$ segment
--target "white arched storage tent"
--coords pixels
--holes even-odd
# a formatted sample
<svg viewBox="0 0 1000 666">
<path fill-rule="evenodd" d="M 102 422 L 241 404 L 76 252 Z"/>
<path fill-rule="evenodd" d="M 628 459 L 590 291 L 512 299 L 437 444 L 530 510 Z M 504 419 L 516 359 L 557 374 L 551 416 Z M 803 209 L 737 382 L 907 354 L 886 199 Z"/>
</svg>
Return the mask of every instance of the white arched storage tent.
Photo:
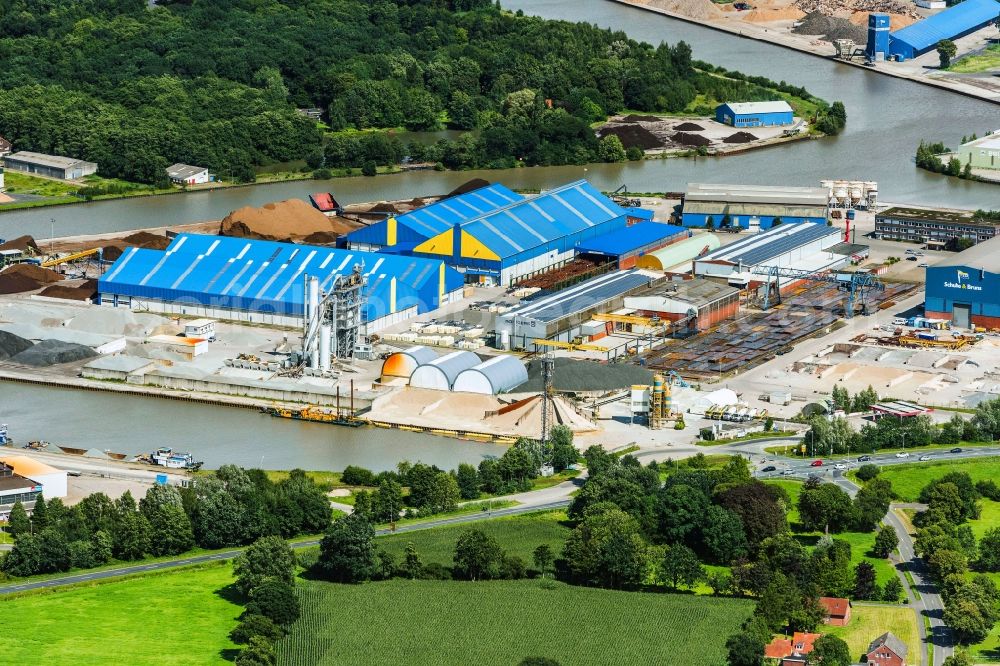
<svg viewBox="0 0 1000 666">
<path fill-rule="evenodd" d="M 384 361 L 381 373 L 383 377 L 400 377 L 409 379 L 417 368 L 422 365 L 436 360 L 439 356 L 429 347 L 417 345 L 392 354 Z"/>
<path fill-rule="evenodd" d="M 454 382 L 453 390 L 459 392 L 467 392 L 492 395 L 508 392 L 528 381 L 528 375 L 524 364 L 513 356 L 501 355 L 490 359 L 460 373 Z"/>
<path fill-rule="evenodd" d="M 412 374 L 410 378 L 410 387 L 427 388 L 447 391 L 451 389 L 456 379 L 461 372 L 480 364 L 480 359 L 476 354 L 469 351 L 456 351 L 419 366 Z"/>
</svg>

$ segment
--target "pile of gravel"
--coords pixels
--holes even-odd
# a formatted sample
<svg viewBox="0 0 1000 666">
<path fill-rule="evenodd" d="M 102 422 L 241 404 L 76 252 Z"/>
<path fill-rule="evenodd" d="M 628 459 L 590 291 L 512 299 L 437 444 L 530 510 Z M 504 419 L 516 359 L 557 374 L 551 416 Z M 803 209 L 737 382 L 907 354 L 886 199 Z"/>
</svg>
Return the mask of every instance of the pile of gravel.
<svg viewBox="0 0 1000 666">
<path fill-rule="evenodd" d="M 850 39 L 859 44 L 867 44 L 867 30 L 865 26 L 856 25 L 845 19 L 826 15 L 819 11 L 812 11 L 793 27 L 792 31 L 797 34 L 822 36 L 826 41 L 832 42 L 838 39 Z"/>
<path fill-rule="evenodd" d="M 16 335 L 0 330 L 0 360 L 5 360 L 21 353 L 31 348 L 33 344 L 31 341 Z"/>
<path fill-rule="evenodd" d="M 676 126 L 675 129 L 679 131 L 689 132 L 694 131 L 703 131 L 704 127 L 692 122 L 685 122 Z"/>
<path fill-rule="evenodd" d="M 94 350 L 84 345 L 49 339 L 41 342 L 11 357 L 11 362 L 38 367 L 43 367 L 89 359 L 98 356 Z"/>
<path fill-rule="evenodd" d="M 759 139 L 751 133 L 744 131 L 739 131 L 725 138 L 723 143 L 734 144 L 740 144 L 752 142 Z"/>
<path fill-rule="evenodd" d="M 647 129 L 638 124 L 625 124 L 623 125 L 610 125 L 601 128 L 598 133 L 601 138 L 611 135 L 617 136 L 621 141 L 623 147 L 627 148 L 637 147 L 643 150 L 648 150 L 658 148 L 662 148 L 664 145 L 663 141 Z"/>
<path fill-rule="evenodd" d="M 701 135 L 682 132 L 678 132 L 672 136 L 672 140 L 677 143 L 686 146 L 694 146 L 698 147 L 711 145 L 711 140 Z"/>
<path fill-rule="evenodd" d="M 606 364 L 560 357 L 555 359 L 554 388 L 561 391 L 608 391 L 627 388 L 634 384 L 651 384 L 653 373 L 649 370 L 630 363 Z M 536 359 L 527 362 L 528 382 L 517 388 L 517 392 L 537 392 L 543 389 L 540 360 Z"/>
</svg>

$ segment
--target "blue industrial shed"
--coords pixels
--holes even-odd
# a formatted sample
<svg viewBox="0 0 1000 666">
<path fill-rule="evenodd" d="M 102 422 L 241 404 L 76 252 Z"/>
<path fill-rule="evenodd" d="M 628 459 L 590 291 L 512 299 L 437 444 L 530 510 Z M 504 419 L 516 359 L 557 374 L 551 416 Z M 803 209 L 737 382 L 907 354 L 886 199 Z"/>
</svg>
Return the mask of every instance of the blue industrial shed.
<svg viewBox="0 0 1000 666">
<path fill-rule="evenodd" d="M 654 222 L 642 222 L 605 234 L 581 242 L 577 247 L 578 254 L 587 254 L 614 257 L 618 262 L 619 268 L 633 268 L 638 258 L 646 253 L 691 236 L 691 232 L 684 227 Z"/>
<path fill-rule="evenodd" d="M 409 253 L 415 246 L 449 229 L 455 224 L 490 212 L 524 199 L 523 195 L 516 193 L 501 184 L 493 184 L 465 193 L 437 201 L 412 211 L 395 216 L 349 233 L 345 238 L 348 248 L 369 251 L 386 250 L 394 253 L 403 254 Z"/>
<path fill-rule="evenodd" d="M 941 40 L 954 40 L 981 29 L 1000 18 L 1000 3 L 996 0 L 964 0 L 964 1 L 928 18 L 889 34 L 889 51 L 891 56 L 900 60 L 910 59 L 934 50 Z"/>
<path fill-rule="evenodd" d="M 768 101 L 766 102 L 725 103 L 718 106 L 716 110 L 716 120 L 721 123 L 741 128 L 754 127 L 765 127 L 791 125 L 794 121 L 794 111 L 786 101 Z"/>
<path fill-rule="evenodd" d="M 304 275 L 320 277 L 321 289 L 330 289 L 336 276 L 349 273 L 355 265 L 362 265 L 368 280 L 363 317 L 369 333 L 461 297 L 463 277 L 437 260 L 403 257 L 323 247 L 208 235 L 180 234 L 164 251 L 134 248 L 123 253 L 98 282 L 100 301 L 103 305 L 141 307 L 155 311 L 284 325 L 300 325 L 303 312 Z"/>
<path fill-rule="evenodd" d="M 582 241 L 625 227 L 628 222 L 629 212 L 583 180 L 561 186 L 458 223 L 415 247 L 412 255 L 441 259 L 467 275 L 481 281 L 492 281 L 507 285 L 522 277 L 544 271 L 573 257 L 577 245 Z"/>
<path fill-rule="evenodd" d="M 930 318 L 951 320 L 956 327 L 965 328 L 979 326 L 989 329 L 1000 329 L 1000 237 L 996 237 L 938 262 L 926 269 L 925 315 Z"/>
</svg>

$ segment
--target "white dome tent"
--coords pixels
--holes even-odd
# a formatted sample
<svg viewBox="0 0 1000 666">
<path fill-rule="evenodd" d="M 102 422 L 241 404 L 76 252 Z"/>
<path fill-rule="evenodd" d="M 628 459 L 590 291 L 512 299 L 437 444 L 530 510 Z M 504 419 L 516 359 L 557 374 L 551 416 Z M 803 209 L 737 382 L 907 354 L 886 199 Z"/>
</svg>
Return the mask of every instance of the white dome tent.
<svg viewBox="0 0 1000 666">
<path fill-rule="evenodd" d="M 453 390 L 457 392 L 466 392 L 493 395 L 508 392 L 528 381 L 528 375 L 524 364 L 513 356 L 501 355 L 494 357 L 460 373 L 454 382 Z"/>
<path fill-rule="evenodd" d="M 463 371 L 480 364 L 480 358 L 474 353 L 462 350 L 451 353 L 419 366 L 412 374 L 410 378 L 410 386 L 416 388 L 426 388 L 447 391 L 451 390 L 459 374 Z"/>
</svg>

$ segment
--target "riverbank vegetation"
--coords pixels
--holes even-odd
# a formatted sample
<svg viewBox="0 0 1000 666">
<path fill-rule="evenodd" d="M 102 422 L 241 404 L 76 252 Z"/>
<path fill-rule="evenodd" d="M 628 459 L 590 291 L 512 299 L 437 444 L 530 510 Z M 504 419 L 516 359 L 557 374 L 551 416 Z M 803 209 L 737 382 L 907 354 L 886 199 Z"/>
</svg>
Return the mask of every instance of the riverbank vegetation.
<svg viewBox="0 0 1000 666">
<path fill-rule="evenodd" d="M 936 173 L 968 180 L 980 180 L 972 172 L 971 162 L 964 165 L 942 142 L 927 143 L 921 141 L 916 151 L 915 162 L 917 167 Z M 945 162 L 941 156 L 952 156 Z"/>
<path fill-rule="evenodd" d="M 947 70 L 951 72 L 963 74 L 970 73 L 977 73 L 1000 69 L 1000 44 L 995 43 L 988 46 L 982 51 L 976 54 L 963 57 L 951 63 Z"/>
<path fill-rule="evenodd" d="M 340 0 L 262 5 L 233 0 L 194 2 L 162 0 L 150 8 L 144 0 L 51 0 L 43 11 L 27 0 L 4 0 L 0 40 L 5 66 L 0 73 L 0 130 L 18 149 L 65 154 L 99 163 L 101 175 L 163 186 L 164 168 L 175 161 L 199 165 L 237 181 L 254 181 L 256 165 L 306 159 L 311 169 L 362 168 L 366 174 L 409 158 L 455 168 L 579 163 L 624 158 L 622 152 L 597 140 L 589 124 L 624 108 L 650 112 L 680 112 L 698 98 L 747 102 L 786 95 L 809 104 L 824 105 L 800 88 L 726 71 L 693 60 L 687 44 L 652 46 L 595 26 L 545 20 L 504 11 L 489 0 L 382 1 Z M 422 152 L 383 136 L 361 144 L 361 161 L 349 130 L 401 128 L 424 131 L 448 127 L 469 132 L 461 138 L 432 145 Z M 324 113 L 324 125 L 297 111 L 316 107 Z"/>
</svg>

